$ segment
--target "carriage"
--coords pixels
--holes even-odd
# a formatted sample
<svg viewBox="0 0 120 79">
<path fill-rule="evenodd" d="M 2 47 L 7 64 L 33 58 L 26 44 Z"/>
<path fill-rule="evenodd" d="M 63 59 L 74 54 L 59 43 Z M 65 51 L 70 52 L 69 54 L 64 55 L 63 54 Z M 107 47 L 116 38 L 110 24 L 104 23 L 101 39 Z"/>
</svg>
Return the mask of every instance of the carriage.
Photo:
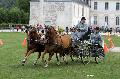
<svg viewBox="0 0 120 79">
<path fill-rule="evenodd" d="M 88 64 L 91 60 L 93 56 L 95 58 L 95 62 L 98 63 L 103 59 L 105 55 L 104 56 L 104 51 L 102 47 L 98 47 L 100 46 L 97 44 L 92 44 L 89 38 L 89 40 L 82 40 L 81 42 L 80 38 L 78 41 L 77 39 L 75 44 L 74 51 L 74 55 L 76 55 L 76 56 L 81 58 L 79 59 L 81 59 L 83 64 Z"/>
</svg>

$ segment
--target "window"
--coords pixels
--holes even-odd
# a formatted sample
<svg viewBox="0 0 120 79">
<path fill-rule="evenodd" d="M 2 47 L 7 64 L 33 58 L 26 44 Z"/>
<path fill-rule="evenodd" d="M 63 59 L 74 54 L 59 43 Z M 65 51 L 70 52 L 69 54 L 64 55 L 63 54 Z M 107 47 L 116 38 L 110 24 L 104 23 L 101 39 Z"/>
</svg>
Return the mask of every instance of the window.
<svg viewBox="0 0 120 79">
<path fill-rule="evenodd" d="M 119 10 L 120 8 L 120 3 L 116 3 L 116 10 Z"/>
<path fill-rule="evenodd" d="M 84 16 L 84 8 L 82 8 L 82 16 Z"/>
<path fill-rule="evenodd" d="M 94 25 L 97 25 L 97 16 L 94 16 Z"/>
<path fill-rule="evenodd" d="M 79 16 L 79 4 L 78 6 L 78 18 Z"/>
<path fill-rule="evenodd" d="M 74 17 L 75 15 L 75 4 L 74 6 Z"/>
<path fill-rule="evenodd" d="M 83 0 L 84 3 L 89 4 L 89 0 Z"/>
<path fill-rule="evenodd" d="M 94 2 L 94 10 L 97 10 L 97 2 Z"/>
<path fill-rule="evenodd" d="M 105 2 L 105 10 L 108 10 L 108 6 L 109 6 L 108 2 Z"/>
<path fill-rule="evenodd" d="M 118 26 L 120 21 L 118 15 L 116 18 L 116 26 L 117 24 Z"/>
<path fill-rule="evenodd" d="M 89 4 L 89 0 L 86 0 L 86 3 Z"/>
<path fill-rule="evenodd" d="M 105 16 L 105 24 L 106 22 L 108 26 L 108 16 Z"/>
</svg>

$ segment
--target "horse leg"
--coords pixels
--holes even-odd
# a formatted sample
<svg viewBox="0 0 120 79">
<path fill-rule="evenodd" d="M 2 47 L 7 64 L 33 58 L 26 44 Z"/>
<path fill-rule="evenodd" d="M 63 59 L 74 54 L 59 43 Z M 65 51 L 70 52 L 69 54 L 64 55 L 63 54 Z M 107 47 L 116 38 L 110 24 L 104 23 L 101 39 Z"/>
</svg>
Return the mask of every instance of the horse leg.
<svg viewBox="0 0 120 79">
<path fill-rule="evenodd" d="M 30 50 L 27 49 L 27 52 L 25 52 L 25 58 Z"/>
<path fill-rule="evenodd" d="M 57 54 L 56 52 L 56 57 L 58 63 L 59 61 L 59 59 Z"/>
<path fill-rule="evenodd" d="M 65 54 L 63 57 L 63 62 L 64 60 L 65 64 L 68 64 L 67 59 Z"/>
<path fill-rule="evenodd" d="M 72 53 L 70 53 L 71 60 L 74 61 Z"/>
<path fill-rule="evenodd" d="M 39 52 L 38 55 L 37 59 L 34 61 L 33 65 L 36 65 L 38 60 L 39 60 L 40 56 L 41 56 L 41 52 Z"/>
<path fill-rule="evenodd" d="M 47 62 L 46 63 L 44 67 L 48 67 L 49 64 L 51 59 L 54 54 L 55 53 L 49 53 L 49 57 Z"/>
<path fill-rule="evenodd" d="M 44 63 L 45 62 L 44 57 L 44 55 L 48 52 L 44 51 L 44 53 L 42 55 L 42 62 Z"/>
<path fill-rule="evenodd" d="M 58 60 L 57 65 L 61 65 L 60 64 L 62 61 L 62 57 L 63 57 L 59 52 L 59 60 L 58 58 L 59 62 Z"/>
<path fill-rule="evenodd" d="M 24 66 L 25 63 L 27 59 L 31 54 L 32 53 L 36 50 L 34 49 L 30 50 L 28 53 L 27 52 L 25 57 L 24 60 L 22 60 L 22 65 Z"/>
<path fill-rule="evenodd" d="M 60 61 L 58 57 L 58 54 L 56 53 L 57 65 L 60 65 Z"/>
<path fill-rule="evenodd" d="M 66 60 L 66 50 L 64 49 L 61 53 L 63 61 L 64 62 L 67 64 L 68 64 Z"/>
<path fill-rule="evenodd" d="M 72 61 L 74 61 L 73 57 L 73 53 L 75 53 L 71 50 L 73 49 L 71 47 L 69 53 L 70 51 L 70 57 Z"/>
</svg>

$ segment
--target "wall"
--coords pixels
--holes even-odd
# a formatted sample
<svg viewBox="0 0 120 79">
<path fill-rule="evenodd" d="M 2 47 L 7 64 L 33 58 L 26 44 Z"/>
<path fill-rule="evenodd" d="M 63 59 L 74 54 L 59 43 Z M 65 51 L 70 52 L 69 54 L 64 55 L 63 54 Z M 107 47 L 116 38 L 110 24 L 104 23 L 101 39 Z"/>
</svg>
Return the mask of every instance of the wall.
<svg viewBox="0 0 120 79">
<path fill-rule="evenodd" d="M 30 19 L 29 24 L 32 25 L 37 25 L 38 23 L 41 24 L 45 24 L 54 26 L 58 26 L 65 29 L 65 27 L 74 27 L 72 26 L 77 25 L 80 20 L 82 16 L 82 9 L 84 6 L 84 16 L 85 16 L 87 20 L 86 21 L 88 25 L 89 21 L 89 7 L 85 6 L 82 5 L 84 4 L 79 4 L 75 2 L 31 2 L 30 5 Z"/>
<path fill-rule="evenodd" d="M 71 9 L 72 7 L 71 2 L 45 2 L 44 7 L 44 22 L 45 24 L 49 24 L 55 26 L 59 26 L 63 28 L 64 28 L 71 25 L 72 23 L 71 18 L 72 20 L 72 15 L 71 17 L 72 14 Z"/>
<path fill-rule="evenodd" d="M 90 14 L 90 8 L 89 7 L 82 4 L 78 4 L 78 3 L 72 3 L 72 5 L 73 7 L 72 7 L 72 12 L 73 14 L 72 14 L 72 26 L 77 25 L 79 21 L 79 23 L 83 15 L 86 18 L 86 24 L 88 24 L 89 25 L 90 18 L 89 17 L 91 16 L 89 14 Z M 82 13 L 85 13 L 82 15 Z M 82 9 L 84 9 L 83 11 Z M 84 11 L 84 12 L 83 12 Z"/>
<path fill-rule="evenodd" d="M 37 2 L 30 2 L 30 16 L 29 25 L 37 25 L 38 23 L 42 25 L 43 25 L 43 11 L 42 13 L 43 9 L 43 6 L 41 5 L 43 5 L 41 1 L 41 3 Z"/>
<path fill-rule="evenodd" d="M 98 26 L 101 26 L 99 27 L 104 26 L 105 26 L 105 16 L 108 16 L 109 20 L 109 24 L 108 22 L 109 25 L 107 26 L 115 28 L 116 26 L 117 28 L 116 23 L 116 16 L 119 16 L 120 18 L 120 10 L 118 11 L 116 11 L 116 2 L 119 2 L 120 4 L 120 0 L 92 0 L 91 5 L 90 17 L 93 18 L 94 15 L 97 15 L 98 17 Z M 95 1 L 98 2 L 98 9 L 96 10 L 94 10 L 94 3 Z M 108 10 L 105 10 L 105 2 L 108 2 L 109 3 L 109 7 Z M 92 22 L 91 23 L 92 25 Z"/>
</svg>

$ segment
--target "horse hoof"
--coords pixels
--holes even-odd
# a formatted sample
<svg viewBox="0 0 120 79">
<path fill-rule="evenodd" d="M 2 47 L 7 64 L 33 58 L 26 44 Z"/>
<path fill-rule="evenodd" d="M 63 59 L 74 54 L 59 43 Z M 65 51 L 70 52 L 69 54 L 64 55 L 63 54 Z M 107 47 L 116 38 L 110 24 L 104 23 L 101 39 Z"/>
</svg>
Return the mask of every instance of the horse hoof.
<svg viewBox="0 0 120 79">
<path fill-rule="evenodd" d="M 73 62 L 74 62 L 73 58 L 72 61 Z"/>
<path fill-rule="evenodd" d="M 68 62 L 65 62 L 65 64 L 68 64 Z"/>
<path fill-rule="evenodd" d="M 32 64 L 35 66 L 38 64 L 34 63 Z"/>
<path fill-rule="evenodd" d="M 43 67 L 47 68 L 49 66 L 47 64 Z"/>
<path fill-rule="evenodd" d="M 42 60 L 43 63 L 46 63 L 46 60 Z"/>
<path fill-rule="evenodd" d="M 23 60 L 22 63 L 25 63 L 25 60 Z"/>
<path fill-rule="evenodd" d="M 25 61 L 22 61 L 22 66 L 26 65 L 25 64 Z"/>
<path fill-rule="evenodd" d="M 22 67 L 23 66 L 26 64 L 22 63 Z"/>
<path fill-rule="evenodd" d="M 58 62 L 57 64 L 59 67 L 60 63 L 60 62 Z"/>
<path fill-rule="evenodd" d="M 98 64 L 97 60 L 96 63 L 97 64 Z"/>
</svg>

